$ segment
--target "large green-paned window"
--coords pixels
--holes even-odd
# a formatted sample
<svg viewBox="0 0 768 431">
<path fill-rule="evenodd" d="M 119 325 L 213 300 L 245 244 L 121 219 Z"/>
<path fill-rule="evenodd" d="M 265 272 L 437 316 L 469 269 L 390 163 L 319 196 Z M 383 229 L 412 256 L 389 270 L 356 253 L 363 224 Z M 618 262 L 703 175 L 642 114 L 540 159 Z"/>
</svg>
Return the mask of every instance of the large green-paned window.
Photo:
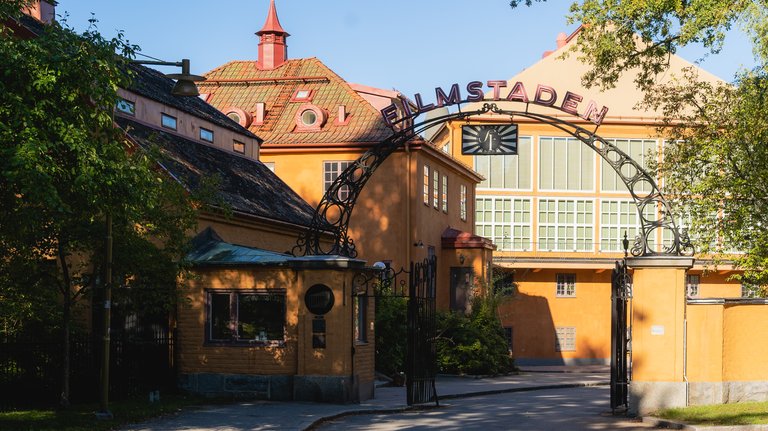
<svg viewBox="0 0 768 431">
<path fill-rule="evenodd" d="M 594 164 L 594 151 L 575 138 L 552 137 L 540 137 L 539 142 L 539 189 L 544 190 L 563 190 L 584 191 L 593 190 L 595 173 Z"/>
<path fill-rule="evenodd" d="M 475 169 L 486 179 L 479 184 L 479 188 L 511 189 L 530 190 L 532 181 L 531 165 L 532 155 L 532 139 L 529 137 L 520 137 L 518 141 L 518 155 L 512 155 L 475 156 Z"/>
<path fill-rule="evenodd" d="M 505 251 L 518 250 L 529 250 L 531 245 L 531 203 L 530 199 L 492 197 L 482 197 L 476 199 L 476 234 L 489 238 L 496 244 L 499 250 Z"/>
<path fill-rule="evenodd" d="M 657 141 L 645 139 L 605 139 L 614 145 L 628 155 L 644 169 L 648 167 L 650 160 L 656 156 L 657 148 Z M 601 159 L 602 167 L 601 186 L 601 190 L 606 191 L 626 191 L 627 188 L 613 168 L 605 160 Z M 650 186 L 645 182 L 635 190 L 640 191 L 650 191 Z M 622 173 L 628 176 L 634 173 L 629 167 L 623 167 Z"/>
<path fill-rule="evenodd" d="M 570 200 L 540 199 L 538 207 L 538 249 L 546 251 L 593 251 L 594 225 L 593 220 L 594 204 L 593 200 Z"/>
<path fill-rule="evenodd" d="M 622 241 L 626 232 L 631 247 L 635 237 L 639 231 L 640 220 L 638 219 L 637 208 L 634 202 L 629 200 L 607 200 L 601 202 L 600 221 L 600 251 L 623 251 Z M 653 207 L 648 207 L 653 212 Z"/>
</svg>

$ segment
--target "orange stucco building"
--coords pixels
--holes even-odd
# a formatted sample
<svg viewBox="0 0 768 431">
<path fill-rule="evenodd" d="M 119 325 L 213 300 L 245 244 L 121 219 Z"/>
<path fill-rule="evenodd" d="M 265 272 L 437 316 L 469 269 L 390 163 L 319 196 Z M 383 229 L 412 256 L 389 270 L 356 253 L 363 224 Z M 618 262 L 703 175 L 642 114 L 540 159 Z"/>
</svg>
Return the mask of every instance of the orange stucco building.
<svg viewBox="0 0 768 431">
<path fill-rule="evenodd" d="M 231 61 L 205 74 L 207 80 L 199 85 L 202 98 L 263 139 L 259 158 L 311 205 L 317 205 L 332 182 L 361 155 L 392 135 L 394 131 L 383 120 L 380 109 L 392 104 L 402 109 L 411 102 L 396 91 L 384 90 L 346 82 L 316 58 L 290 59 L 287 54 L 286 41 L 288 35 L 279 22 L 274 2 L 271 2 L 263 28 L 256 33 L 259 37 L 258 60 Z M 483 179 L 468 166 L 420 138 L 415 138 L 390 155 L 372 176 L 360 193 L 349 224 L 349 235 L 354 241 L 358 257 L 371 264 L 378 261 L 387 263 L 393 268 L 408 267 L 409 263 L 436 254 L 438 265 L 438 284 L 444 283 L 446 288 L 438 289 L 438 306 L 450 304 L 448 282 L 455 279 L 453 290 L 465 290 L 486 279 L 492 252 L 492 244 L 473 235 L 474 219 L 475 185 Z M 348 191 L 342 189 L 340 198 L 345 199 Z"/>
</svg>

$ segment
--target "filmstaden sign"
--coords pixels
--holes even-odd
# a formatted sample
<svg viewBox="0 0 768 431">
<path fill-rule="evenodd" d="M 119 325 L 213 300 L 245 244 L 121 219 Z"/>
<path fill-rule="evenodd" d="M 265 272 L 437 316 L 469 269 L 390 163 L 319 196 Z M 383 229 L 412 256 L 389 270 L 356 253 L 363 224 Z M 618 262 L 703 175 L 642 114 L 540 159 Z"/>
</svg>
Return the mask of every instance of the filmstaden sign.
<svg viewBox="0 0 768 431">
<path fill-rule="evenodd" d="M 553 87 L 540 84 L 536 86 L 532 99 L 523 83 L 519 81 L 512 86 L 506 97 L 501 98 L 501 89 L 508 87 L 508 82 L 504 80 L 488 80 L 485 85 L 480 81 L 471 81 L 466 86 L 466 99 L 462 98 L 461 90 L 458 84 L 453 84 L 447 93 L 440 87 L 435 87 L 435 99 L 434 103 L 425 104 L 421 94 L 415 94 L 414 98 L 416 106 L 415 112 L 406 102 L 402 107 L 404 111 L 402 116 L 398 115 L 398 105 L 392 104 L 382 109 L 381 113 L 386 123 L 391 127 L 405 120 L 438 108 L 470 102 L 491 101 L 509 101 L 527 103 L 553 108 L 572 115 L 580 117 L 599 126 L 608 112 L 608 108 L 604 106 L 600 107 L 593 99 L 583 105 L 584 97 L 574 92 L 566 91 L 561 98 Z M 490 98 L 486 98 L 485 91 L 490 92 Z"/>
</svg>

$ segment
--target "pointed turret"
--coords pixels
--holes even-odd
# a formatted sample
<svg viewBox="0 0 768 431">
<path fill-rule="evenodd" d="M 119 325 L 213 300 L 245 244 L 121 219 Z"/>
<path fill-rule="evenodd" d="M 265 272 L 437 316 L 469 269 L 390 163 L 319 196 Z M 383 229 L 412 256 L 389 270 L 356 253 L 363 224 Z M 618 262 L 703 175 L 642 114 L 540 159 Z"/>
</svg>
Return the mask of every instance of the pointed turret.
<svg viewBox="0 0 768 431">
<path fill-rule="evenodd" d="M 270 6 L 267 18 L 263 28 L 255 34 L 260 37 L 258 52 L 258 63 L 259 68 L 268 70 L 277 68 L 285 62 L 287 58 L 287 49 L 286 38 L 290 35 L 282 27 L 279 21 L 277 14 L 274 0 L 270 0 Z"/>
</svg>

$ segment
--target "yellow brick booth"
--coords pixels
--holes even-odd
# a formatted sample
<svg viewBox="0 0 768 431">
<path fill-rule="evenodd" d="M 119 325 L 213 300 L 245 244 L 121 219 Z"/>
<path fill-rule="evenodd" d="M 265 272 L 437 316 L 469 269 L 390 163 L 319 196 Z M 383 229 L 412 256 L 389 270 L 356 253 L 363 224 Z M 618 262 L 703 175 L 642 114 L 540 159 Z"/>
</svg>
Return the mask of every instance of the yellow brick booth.
<svg viewBox="0 0 768 431">
<path fill-rule="evenodd" d="M 177 309 L 179 387 L 185 390 L 206 395 L 265 399 L 334 402 L 356 402 L 373 397 L 374 361 L 373 302 L 367 297 L 353 295 L 352 282 L 356 275 L 370 271 L 361 260 L 335 256 L 298 257 L 227 243 L 210 230 L 197 238 L 190 257 L 195 275 L 184 281 L 184 295 L 191 299 Z"/>
</svg>

